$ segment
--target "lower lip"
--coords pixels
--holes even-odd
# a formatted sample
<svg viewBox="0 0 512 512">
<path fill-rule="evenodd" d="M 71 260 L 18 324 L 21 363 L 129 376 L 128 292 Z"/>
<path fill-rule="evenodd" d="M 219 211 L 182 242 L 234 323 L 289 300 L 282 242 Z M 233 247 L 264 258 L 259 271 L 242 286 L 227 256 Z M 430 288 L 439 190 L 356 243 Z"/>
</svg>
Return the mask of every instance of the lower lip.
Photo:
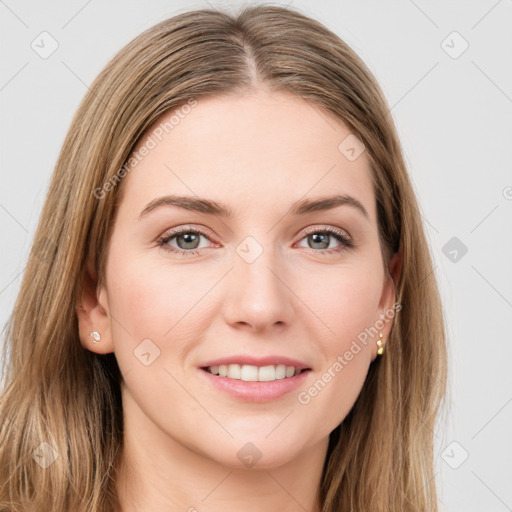
<svg viewBox="0 0 512 512">
<path fill-rule="evenodd" d="M 206 370 L 200 369 L 199 371 L 218 389 L 229 394 L 233 397 L 247 401 L 258 402 L 266 402 L 275 400 L 291 392 L 303 384 L 311 370 L 306 370 L 295 376 L 268 382 L 250 381 L 244 381 L 240 379 L 233 379 L 212 374 Z"/>
</svg>

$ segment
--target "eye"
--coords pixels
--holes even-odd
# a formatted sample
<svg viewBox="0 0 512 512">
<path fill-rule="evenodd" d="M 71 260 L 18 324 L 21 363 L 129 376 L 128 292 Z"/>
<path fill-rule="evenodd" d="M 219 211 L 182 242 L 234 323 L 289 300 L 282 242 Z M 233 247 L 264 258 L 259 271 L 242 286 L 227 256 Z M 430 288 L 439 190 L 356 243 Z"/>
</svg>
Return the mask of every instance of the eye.
<svg viewBox="0 0 512 512">
<path fill-rule="evenodd" d="M 211 241 L 209 237 L 202 231 L 195 228 L 184 227 L 173 231 L 165 233 L 162 237 L 158 239 L 157 244 L 165 250 L 188 256 L 197 254 L 198 250 L 206 247 L 200 245 L 201 237 L 203 237 Z"/>
<path fill-rule="evenodd" d="M 201 237 L 211 242 L 210 237 L 204 232 L 196 228 L 186 226 L 164 233 L 157 241 L 157 245 L 163 249 L 180 255 L 191 256 L 198 254 L 199 249 L 209 248 L 208 244 L 201 246 Z M 309 248 L 317 254 L 328 254 L 337 253 L 355 246 L 349 236 L 345 231 L 338 228 L 330 227 L 314 227 L 306 229 L 306 236 L 301 240 L 306 240 Z"/>
<path fill-rule="evenodd" d="M 314 227 L 307 229 L 305 237 L 301 240 L 306 240 L 307 246 L 309 248 L 320 254 L 328 254 L 340 252 L 348 248 L 355 247 L 346 231 L 337 228 L 329 227 L 322 228 Z"/>
</svg>

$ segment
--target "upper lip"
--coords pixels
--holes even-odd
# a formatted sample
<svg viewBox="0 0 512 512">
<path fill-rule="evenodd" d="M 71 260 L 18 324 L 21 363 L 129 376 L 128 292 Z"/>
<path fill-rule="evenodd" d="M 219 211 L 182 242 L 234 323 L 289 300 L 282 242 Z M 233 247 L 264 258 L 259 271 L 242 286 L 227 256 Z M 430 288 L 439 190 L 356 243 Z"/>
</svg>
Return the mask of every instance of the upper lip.
<svg viewBox="0 0 512 512">
<path fill-rule="evenodd" d="M 235 355 L 231 356 L 208 361 L 204 363 L 199 367 L 204 368 L 214 366 L 227 365 L 232 364 L 260 366 L 279 365 L 292 366 L 297 369 L 301 370 L 306 369 L 311 369 L 311 367 L 295 359 L 278 355 L 271 355 L 263 357 L 256 357 L 245 355 Z"/>
</svg>

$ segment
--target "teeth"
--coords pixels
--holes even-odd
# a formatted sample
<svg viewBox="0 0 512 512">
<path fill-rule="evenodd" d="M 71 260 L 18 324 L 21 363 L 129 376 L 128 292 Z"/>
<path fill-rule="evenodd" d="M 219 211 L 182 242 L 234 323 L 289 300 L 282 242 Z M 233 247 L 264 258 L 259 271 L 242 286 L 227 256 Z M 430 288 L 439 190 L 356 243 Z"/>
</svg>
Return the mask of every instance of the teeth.
<svg viewBox="0 0 512 512">
<path fill-rule="evenodd" d="M 277 365 L 275 368 L 275 378 L 278 379 L 284 379 L 286 376 L 286 366 L 284 365 Z"/>
<path fill-rule="evenodd" d="M 278 365 L 271 365 L 260 367 L 249 365 L 231 364 L 227 365 L 211 366 L 206 369 L 213 374 L 234 379 L 238 379 L 246 381 L 253 381 L 268 382 L 292 377 L 301 373 L 301 370 L 296 369 L 292 366 Z"/>
</svg>

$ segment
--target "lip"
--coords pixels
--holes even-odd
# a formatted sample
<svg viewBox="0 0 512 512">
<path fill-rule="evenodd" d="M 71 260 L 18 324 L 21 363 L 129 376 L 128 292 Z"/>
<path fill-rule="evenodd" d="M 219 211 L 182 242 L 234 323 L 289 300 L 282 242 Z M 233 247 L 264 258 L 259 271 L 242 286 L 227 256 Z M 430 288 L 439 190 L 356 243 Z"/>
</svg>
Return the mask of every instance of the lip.
<svg viewBox="0 0 512 512">
<path fill-rule="evenodd" d="M 200 367 L 199 373 L 219 390 L 244 401 L 255 402 L 269 402 L 280 398 L 296 389 L 304 383 L 311 371 L 310 369 L 303 371 L 299 374 L 292 377 L 277 380 L 269 382 L 247 381 L 214 375 Z M 209 364 L 206 366 L 216 366 L 217 364 Z M 248 365 L 253 363 L 244 363 Z M 293 363 L 288 366 L 294 366 Z"/>
<path fill-rule="evenodd" d="M 214 366 L 234 364 L 259 366 L 278 365 L 280 364 L 288 366 L 292 366 L 300 370 L 307 369 L 311 369 L 311 367 L 295 359 L 277 355 L 271 355 L 259 358 L 246 355 L 236 355 L 232 356 L 208 361 L 200 365 L 200 368 L 205 368 L 209 366 Z"/>
</svg>

